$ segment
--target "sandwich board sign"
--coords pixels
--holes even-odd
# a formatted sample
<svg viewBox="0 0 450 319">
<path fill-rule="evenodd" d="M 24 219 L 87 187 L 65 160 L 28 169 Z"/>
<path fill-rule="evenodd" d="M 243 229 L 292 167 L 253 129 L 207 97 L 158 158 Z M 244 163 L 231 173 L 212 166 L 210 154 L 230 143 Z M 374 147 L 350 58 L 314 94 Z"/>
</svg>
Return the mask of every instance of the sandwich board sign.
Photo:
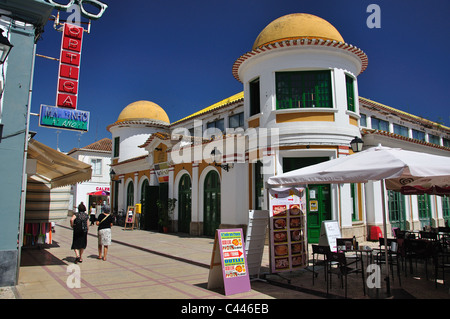
<svg viewBox="0 0 450 319">
<path fill-rule="evenodd" d="M 337 220 L 327 220 L 322 222 L 320 234 L 319 245 L 329 246 L 331 251 L 335 252 L 337 249 L 336 240 L 337 238 L 341 238 L 341 232 Z"/>
<path fill-rule="evenodd" d="M 251 291 L 250 281 L 245 252 L 243 234 L 242 229 L 221 229 L 216 231 L 214 245 L 212 254 L 207 289 L 223 288 L 225 291 L 225 295 L 229 295 Z"/>
</svg>

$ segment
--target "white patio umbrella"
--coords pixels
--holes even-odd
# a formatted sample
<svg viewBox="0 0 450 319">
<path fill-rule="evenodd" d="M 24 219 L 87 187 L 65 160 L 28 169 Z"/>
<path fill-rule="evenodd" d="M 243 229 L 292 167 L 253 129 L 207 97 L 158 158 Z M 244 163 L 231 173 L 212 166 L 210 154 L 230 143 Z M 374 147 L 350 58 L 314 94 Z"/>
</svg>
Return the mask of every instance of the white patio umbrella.
<svg viewBox="0 0 450 319">
<path fill-rule="evenodd" d="M 421 194 L 425 193 L 443 195 L 450 195 L 450 157 L 439 156 L 393 148 L 384 147 L 380 145 L 349 156 L 342 157 L 268 178 L 268 187 L 277 187 L 310 184 L 337 183 L 365 183 L 369 181 L 381 181 L 381 186 L 383 198 L 385 197 L 385 183 L 387 189 L 401 192 L 407 194 Z M 386 239 L 386 215 L 385 200 L 382 204 L 383 212 L 383 224 L 384 236 Z M 389 267 L 386 267 L 387 273 L 387 289 L 390 294 L 389 279 Z M 387 263 L 387 246 L 386 248 L 386 265 Z"/>
<path fill-rule="evenodd" d="M 346 183 L 364 183 L 369 181 L 386 180 L 386 189 L 398 191 L 408 194 L 428 193 L 433 194 L 450 194 L 450 157 L 439 156 L 400 149 L 377 146 L 352 155 L 339 158 L 271 177 L 268 181 L 269 187 L 289 186 L 303 184 Z"/>
</svg>

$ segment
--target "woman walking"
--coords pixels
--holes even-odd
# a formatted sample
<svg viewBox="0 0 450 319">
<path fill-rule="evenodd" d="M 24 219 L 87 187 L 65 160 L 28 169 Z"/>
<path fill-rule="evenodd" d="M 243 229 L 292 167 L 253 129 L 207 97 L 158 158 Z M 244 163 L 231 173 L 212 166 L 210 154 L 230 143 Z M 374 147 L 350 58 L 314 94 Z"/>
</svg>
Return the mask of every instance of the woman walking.
<svg viewBox="0 0 450 319">
<path fill-rule="evenodd" d="M 73 239 L 71 248 L 75 251 L 76 256 L 75 263 L 83 262 L 82 255 L 87 245 L 87 235 L 89 227 L 88 222 L 88 216 L 86 213 L 86 208 L 82 201 L 78 207 L 78 212 L 73 215 L 70 221 L 71 226 L 73 229 Z"/>
<path fill-rule="evenodd" d="M 111 243 L 111 227 L 113 223 L 113 219 L 109 211 L 106 210 L 99 215 L 96 223 L 98 227 L 98 259 L 103 259 L 105 262 L 107 258 L 108 248 Z"/>
</svg>

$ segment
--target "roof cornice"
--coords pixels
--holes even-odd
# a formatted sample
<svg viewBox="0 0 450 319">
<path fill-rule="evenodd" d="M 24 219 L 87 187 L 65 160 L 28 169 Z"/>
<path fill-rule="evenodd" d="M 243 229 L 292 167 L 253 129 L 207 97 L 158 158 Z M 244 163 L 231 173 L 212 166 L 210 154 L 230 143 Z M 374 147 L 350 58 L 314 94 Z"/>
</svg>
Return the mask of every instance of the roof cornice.
<svg viewBox="0 0 450 319">
<path fill-rule="evenodd" d="M 368 65 L 368 57 L 362 50 L 350 44 L 333 40 L 329 40 L 309 38 L 298 38 L 278 41 L 255 49 L 246 53 L 236 60 L 232 67 L 233 76 L 240 82 L 242 82 L 238 73 L 240 66 L 249 59 L 257 55 L 266 53 L 270 51 L 285 49 L 289 47 L 327 47 L 334 48 L 348 52 L 355 55 L 361 62 L 361 68 L 360 73 L 364 72 Z"/>
</svg>

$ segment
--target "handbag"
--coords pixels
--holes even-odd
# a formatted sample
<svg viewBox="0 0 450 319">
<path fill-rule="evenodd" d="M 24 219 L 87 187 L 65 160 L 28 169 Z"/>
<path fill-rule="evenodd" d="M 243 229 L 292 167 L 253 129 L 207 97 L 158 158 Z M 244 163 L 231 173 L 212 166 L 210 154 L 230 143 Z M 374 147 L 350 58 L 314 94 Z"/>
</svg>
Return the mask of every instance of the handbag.
<svg viewBox="0 0 450 319">
<path fill-rule="evenodd" d="M 99 223 L 99 225 L 107 218 L 109 217 L 109 214 L 105 216 Z"/>
</svg>

